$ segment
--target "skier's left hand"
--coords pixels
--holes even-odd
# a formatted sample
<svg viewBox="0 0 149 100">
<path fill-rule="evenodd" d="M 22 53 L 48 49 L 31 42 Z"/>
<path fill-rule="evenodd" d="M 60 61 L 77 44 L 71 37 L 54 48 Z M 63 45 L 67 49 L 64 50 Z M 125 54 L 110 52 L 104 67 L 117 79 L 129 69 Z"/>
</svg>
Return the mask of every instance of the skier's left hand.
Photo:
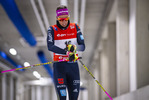
<svg viewBox="0 0 149 100">
<path fill-rule="evenodd" d="M 69 61 L 71 62 L 74 61 L 75 62 L 78 58 L 76 54 L 77 53 L 72 52 L 68 52 Z"/>
</svg>

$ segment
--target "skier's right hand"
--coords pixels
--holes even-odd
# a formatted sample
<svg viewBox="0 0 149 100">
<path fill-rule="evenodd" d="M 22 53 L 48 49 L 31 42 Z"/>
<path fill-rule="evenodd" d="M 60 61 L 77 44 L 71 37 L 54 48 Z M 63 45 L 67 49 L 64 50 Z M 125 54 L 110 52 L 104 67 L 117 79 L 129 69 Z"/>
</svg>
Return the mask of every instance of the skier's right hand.
<svg viewBox="0 0 149 100">
<path fill-rule="evenodd" d="M 76 54 L 76 45 L 68 44 L 67 47 L 67 51 L 70 52 L 75 52 Z"/>
</svg>

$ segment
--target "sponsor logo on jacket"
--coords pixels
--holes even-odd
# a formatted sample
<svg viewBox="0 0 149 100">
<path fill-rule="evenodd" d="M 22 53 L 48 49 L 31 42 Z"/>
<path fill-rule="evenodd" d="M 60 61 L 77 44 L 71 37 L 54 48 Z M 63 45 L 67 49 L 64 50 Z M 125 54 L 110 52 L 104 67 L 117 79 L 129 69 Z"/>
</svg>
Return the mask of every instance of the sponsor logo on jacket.
<svg viewBox="0 0 149 100">
<path fill-rule="evenodd" d="M 64 84 L 64 79 L 62 78 L 58 78 L 58 83 L 60 84 Z"/>
</svg>

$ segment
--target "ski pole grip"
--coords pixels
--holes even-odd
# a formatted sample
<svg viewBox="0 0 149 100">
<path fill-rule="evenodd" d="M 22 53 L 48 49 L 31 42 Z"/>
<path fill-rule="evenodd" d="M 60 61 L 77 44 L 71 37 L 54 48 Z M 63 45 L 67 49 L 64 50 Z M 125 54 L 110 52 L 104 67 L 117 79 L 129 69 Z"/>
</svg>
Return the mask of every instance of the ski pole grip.
<svg viewBox="0 0 149 100">
<path fill-rule="evenodd" d="M 82 57 L 78 57 L 78 59 L 82 59 Z"/>
</svg>

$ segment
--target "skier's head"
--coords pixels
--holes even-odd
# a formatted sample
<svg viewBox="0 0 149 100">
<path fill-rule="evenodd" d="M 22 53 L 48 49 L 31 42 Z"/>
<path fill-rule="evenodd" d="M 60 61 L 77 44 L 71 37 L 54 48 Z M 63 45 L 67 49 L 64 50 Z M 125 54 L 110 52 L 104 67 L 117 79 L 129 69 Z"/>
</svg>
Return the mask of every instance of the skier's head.
<svg viewBox="0 0 149 100">
<path fill-rule="evenodd" d="M 67 7 L 63 5 L 61 5 L 57 7 L 56 12 L 56 16 L 58 23 L 59 24 L 63 27 L 67 27 L 68 25 L 69 19 L 69 15 Z"/>
</svg>

